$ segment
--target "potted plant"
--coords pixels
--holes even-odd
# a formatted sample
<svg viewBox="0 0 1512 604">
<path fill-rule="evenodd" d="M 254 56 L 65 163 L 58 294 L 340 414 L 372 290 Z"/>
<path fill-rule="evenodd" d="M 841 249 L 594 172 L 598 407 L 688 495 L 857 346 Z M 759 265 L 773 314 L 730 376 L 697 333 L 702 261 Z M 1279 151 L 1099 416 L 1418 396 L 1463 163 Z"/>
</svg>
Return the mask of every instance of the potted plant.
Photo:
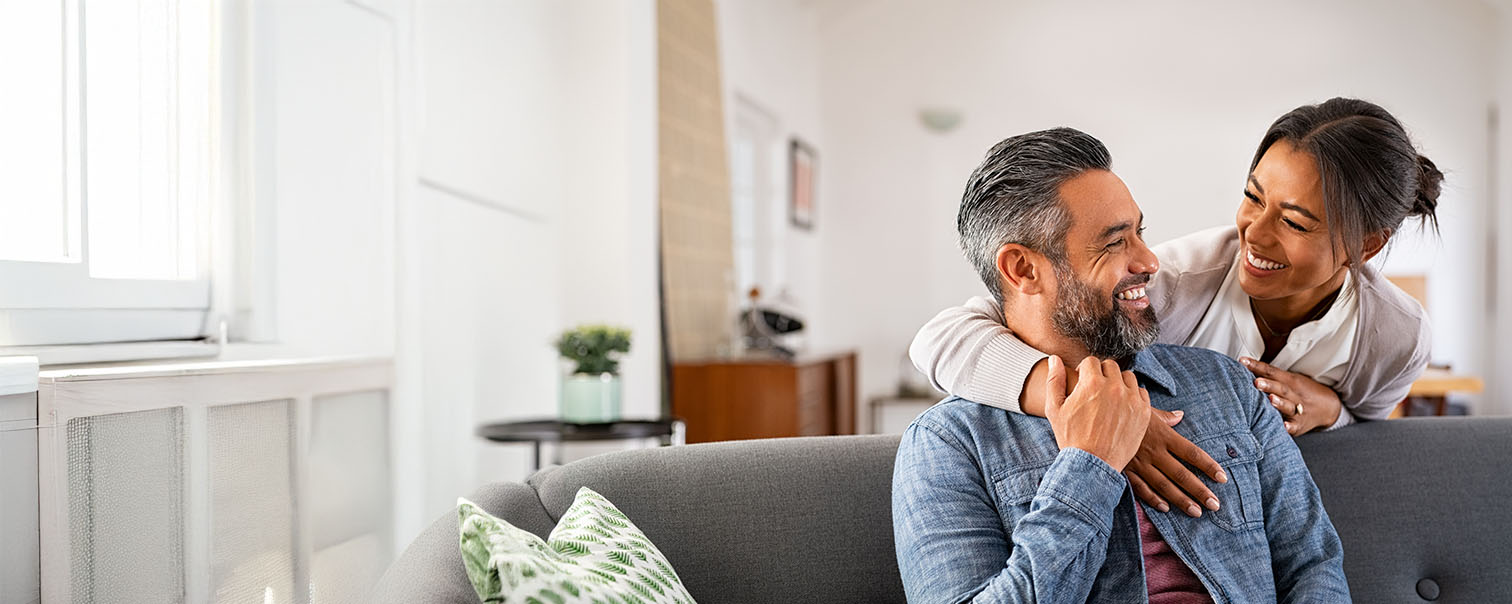
<svg viewBox="0 0 1512 604">
<path fill-rule="evenodd" d="M 621 382 L 619 374 L 619 356 L 630 351 L 631 335 L 628 329 L 602 325 L 583 325 L 564 332 L 555 344 L 563 359 L 571 362 L 571 371 L 563 376 L 559 400 L 559 414 L 562 421 L 572 423 L 600 423 L 617 421 L 620 415 L 621 399 Z"/>
</svg>

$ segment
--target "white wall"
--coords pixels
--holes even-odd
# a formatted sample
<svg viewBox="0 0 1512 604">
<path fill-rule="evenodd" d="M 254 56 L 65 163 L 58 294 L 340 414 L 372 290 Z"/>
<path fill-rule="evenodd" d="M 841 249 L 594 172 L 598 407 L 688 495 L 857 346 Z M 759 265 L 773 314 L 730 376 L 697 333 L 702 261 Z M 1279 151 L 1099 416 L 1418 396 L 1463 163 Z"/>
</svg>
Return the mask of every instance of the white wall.
<svg viewBox="0 0 1512 604">
<path fill-rule="evenodd" d="M 738 102 L 751 102 L 773 118 L 774 142 L 765 152 L 771 170 L 764 214 L 774 283 L 763 284 L 763 295 L 776 295 L 785 289 L 804 316 L 813 316 L 822 303 L 820 240 L 839 225 L 817 221 L 812 231 L 792 227 L 788 217 L 789 187 L 788 142 L 795 137 L 819 149 L 820 179 L 827 159 L 820 109 L 819 54 L 819 16 L 812 3 L 799 0 L 715 0 L 725 101 L 726 135 L 728 141 L 734 130 L 734 116 Z M 815 201 L 823 206 L 824 198 Z"/>
<path fill-rule="evenodd" d="M 1253 148 L 1271 121 L 1299 104 L 1353 95 L 1382 103 L 1407 125 L 1423 151 L 1451 174 L 1441 201 L 1442 241 L 1401 236 L 1387 264 L 1387 272 L 1430 272 L 1430 311 L 1437 331 L 1434 358 L 1485 376 L 1483 295 L 1486 200 L 1486 110 L 1492 98 L 1496 32 L 1489 8 L 1475 1 L 1423 4 L 1399 3 L 1388 11 L 1366 2 L 1244 4 L 959 2 L 888 1 L 846 4 L 820 23 L 820 77 L 827 161 L 821 169 L 819 221 L 837 227 L 825 232 L 820 248 L 825 306 L 814 322 L 825 343 L 861 343 L 862 395 L 870 397 L 894 390 L 901 358 L 915 329 L 940 308 L 985 291 L 955 246 L 954 218 L 962 185 L 987 148 L 1007 135 L 1070 124 L 1098 136 L 1112 149 L 1116 168 L 1145 210 L 1152 242 L 1208 226 L 1230 224 Z M 921 128 L 916 112 L 929 104 L 961 110 L 964 123 L 948 135 L 933 134 Z"/>
<path fill-rule="evenodd" d="M 411 202 L 419 261 L 407 286 L 421 291 L 412 315 L 419 324 L 420 365 L 404 376 L 420 380 L 419 397 L 428 425 L 422 519 L 429 520 L 485 481 L 520 480 L 530 471 L 528 447 L 489 445 L 471 435 L 480 421 L 554 417 L 560 368 L 552 342 L 560 330 L 583 322 L 607 322 L 631 327 L 635 341 L 623 367 L 626 417 L 657 417 L 660 413 L 659 299 L 656 292 L 655 48 L 653 4 L 649 0 L 620 4 L 610 11 L 588 1 L 519 3 L 458 2 L 414 4 L 418 155 Z"/>
<path fill-rule="evenodd" d="M 655 24 L 652 0 L 617 3 L 611 11 L 589 0 L 519 2 L 382 0 L 282 0 L 252 3 L 250 153 L 253 227 L 240 233 L 253 241 L 236 297 L 259 328 L 245 331 L 265 341 L 232 346 L 229 357 L 393 355 L 396 368 L 393 432 L 398 547 L 484 481 L 523 479 L 529 470 L 528 446 L 492 446 L 472 435 L 480 421 L 554 417 L 559 366 L 552 342 L 561 330 L 584 321 L 628 325 L 635 336 L 624 366 L 626 417 L 659 416 L 661 387 L 656 259 Z"/>
<path fill-rule="evenodd" d="M 238 317 L 259 325 L 233 325 L 234 333 L 246 334 L 260 344 L 231 350 L 232 356 L 389 355 L 395 350 L 394 247 L 396 104 L 396 28 L 392 20 L 357 3 L 325 0 L 305 3 L 288 1 L 251 3 L 250 21 L 232 24 L 248 27 L 248 121 L 243 158 L 247 163 L 243 193 L 251 198 L 239 230 L 250 239 L 235 277 L 250 316 Z"/>
<path fill-rule="evenodd" d="M 1497 220 L 1492 226 L 1496 233 L 1497 259 L 1494 264 L 1498 292 L 1495 328 L 1490 343 L 1492 365 L 1488 373 L 1498 376 L 1512 376 L 1512 317 L 1512 2 L 1504 0 L 1499 4 L 1496 70 L 1497 104 L 1499 111 L 1498 154 L 1500 163 L 1495 168 L 1498 191 L 1493 203 Z M 1512 380 L 1502 379 L 1490 383 L 1491 391 L 1484 409 L 1487 413 L 1512 414 Z"/>
</svg>

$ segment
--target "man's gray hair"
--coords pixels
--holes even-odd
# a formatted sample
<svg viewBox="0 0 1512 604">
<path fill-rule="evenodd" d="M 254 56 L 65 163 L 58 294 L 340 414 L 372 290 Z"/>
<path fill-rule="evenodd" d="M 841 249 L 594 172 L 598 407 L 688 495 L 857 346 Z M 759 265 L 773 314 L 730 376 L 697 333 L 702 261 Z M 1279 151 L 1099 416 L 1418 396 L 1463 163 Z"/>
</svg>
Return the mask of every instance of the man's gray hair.
<svg viewBox="0 0 1512 604">
<path fill-rule="evenodd" d="M 1070 216 L 1058 194 L 1059 186 L 1088 170 L 1111 170 L 1111 155 L 1098 139 L 1078 130 L 1063 127 L 1014 136 L 995 145 L 969 178 L 958 213 L 958 229 L 962 250 L 996 300 L 1003 304 L 1002 285 L 996 263 L 997 251 L 1005 244 L 1018 244 L 1045 255 L 1055 264 L 1057 270 L 1068 270 L 1064 239 L 1070 227 Z"/>
</svg>

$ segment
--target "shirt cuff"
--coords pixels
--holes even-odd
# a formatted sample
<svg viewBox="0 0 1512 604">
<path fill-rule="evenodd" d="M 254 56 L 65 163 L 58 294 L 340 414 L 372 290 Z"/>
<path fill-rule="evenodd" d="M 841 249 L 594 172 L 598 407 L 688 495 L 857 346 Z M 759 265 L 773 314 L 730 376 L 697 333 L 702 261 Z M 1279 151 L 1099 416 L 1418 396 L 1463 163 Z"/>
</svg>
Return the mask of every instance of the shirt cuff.
<svg viewBox="0 0 1512 604">
<path fill-rule="evenodd" d="M 1330 426 L 1324 429 L 1324 432 L 1336 430 L 1342 427 L 1356 423 L 1358 420 L 1351 412 L 1347 406 L 1341 406 L 1339 416 L 1335 422 Z"/>
<path fill-rule="evenodd" d="M 1020 393 L 1025 390 L 1026 381 L 1034 365 L 1049 356 L 1019 341 L 1011 335 L 1005 335 L 1000 332 L 991 337 L 980 353 L 973 376 L 975 382 L 972 386 L 975 390 L 990 392 L 1011 392 Z M 1003 408 L 1010 412 L 1023 414 L 1019 399 L 1016 395 L 1010 399 L 1005 398 Z"/>
<path fill-rule="evenodd" d="M 1074 510 L 1104 534 L 1110 534 L 1114 509 L 1127 487 L 1127 478 L 1095 455 L 1077 448 L 1066 448 L 1061 450 L 1042 479 L 1040 490 Z"/>
</svg>

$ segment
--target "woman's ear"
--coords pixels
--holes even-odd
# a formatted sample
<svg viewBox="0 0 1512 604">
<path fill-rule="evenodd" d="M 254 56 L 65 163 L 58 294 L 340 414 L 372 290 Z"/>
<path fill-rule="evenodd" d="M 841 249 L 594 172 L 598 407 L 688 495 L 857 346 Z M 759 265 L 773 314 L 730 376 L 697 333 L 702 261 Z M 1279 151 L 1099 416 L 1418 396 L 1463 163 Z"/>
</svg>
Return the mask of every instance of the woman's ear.
<svg viewBox="0 0 1512 604">
<path fill-rule="evenodd" d="M 1005 299 L 1009 298 L 1008 293 L 1013 292 L 1028 295 L 1038 294 L 1046 290 L 1046 280 L 1038 262 L 1043 256 L 1022 245 L 1009 243 L 1000 247 L 997 252 L 996 263 Z"/>
<path fill-rule="evenodd" d="M 1364 239 L 1362 247 L 1362 263 L 1367 262 L 1384 249 L 1392 233 L 1390 229 L 1367 235 Z"/>
</svg>

